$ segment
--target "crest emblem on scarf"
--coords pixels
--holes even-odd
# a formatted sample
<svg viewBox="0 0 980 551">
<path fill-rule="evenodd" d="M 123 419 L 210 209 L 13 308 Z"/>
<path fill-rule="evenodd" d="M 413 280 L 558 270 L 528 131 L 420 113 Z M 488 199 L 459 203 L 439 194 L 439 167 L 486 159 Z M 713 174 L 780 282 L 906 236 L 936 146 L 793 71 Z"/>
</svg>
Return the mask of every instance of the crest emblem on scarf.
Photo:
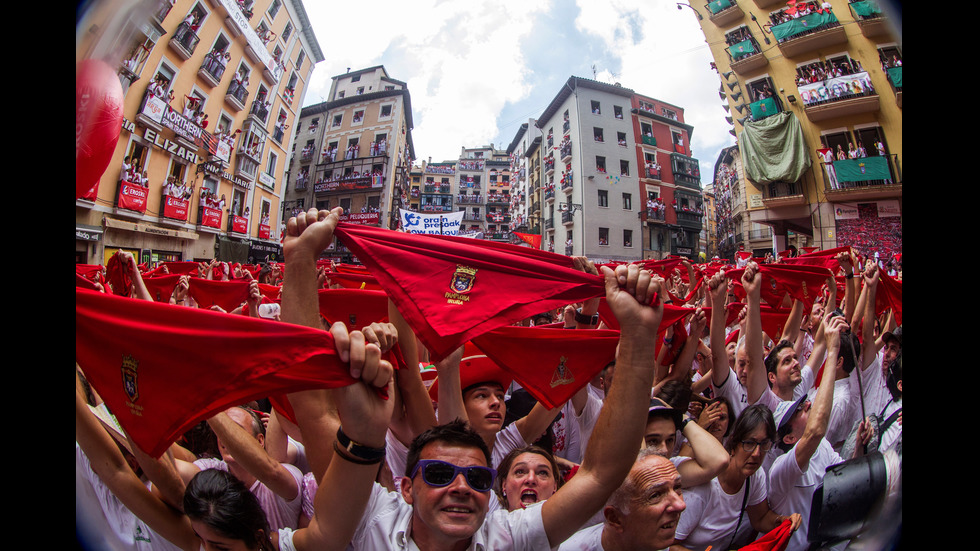
<svg viewBox="0 0 980 551">
<path fill-rule="evenodd" d="M 455 293 L 459 293 L 463 294 L 468 293 L 472 290 L 475 280 L 477 269 L 462 265 L 458 265 L 452 277 L 451 284 L 451 291 Z"/>
<path fill-rule="evenodd" d="M 804 281 L 800 283 L 802 284 L 802 290 L 804 298 L 808 298 L 808 291 L 807 286 L 805 281 Z"/>
<path fill-rule="evenodd" d="M 560 358 L 559 365 L 557 366 L 550 383 L 551 388 L 555 388 L 557 386 L 567 384 L 574 382 L 574 378 L 572 374 L 565 364 L 567 358 L 563 356 Z"/>
<path fill-rule="evenodd" d="M 777 290 L 777 282 L 775 278 L 770 278 L 770 284 L 773 291 Z"/>
<path fill-rule="evenodd" d="M 139 398 L 138 375 L 137 371 L 139 362 L 130 355 L 123 357 L 121 369 L 123 385 L 125 392 L 131 402 L 135 402 Z"/>
</svg>

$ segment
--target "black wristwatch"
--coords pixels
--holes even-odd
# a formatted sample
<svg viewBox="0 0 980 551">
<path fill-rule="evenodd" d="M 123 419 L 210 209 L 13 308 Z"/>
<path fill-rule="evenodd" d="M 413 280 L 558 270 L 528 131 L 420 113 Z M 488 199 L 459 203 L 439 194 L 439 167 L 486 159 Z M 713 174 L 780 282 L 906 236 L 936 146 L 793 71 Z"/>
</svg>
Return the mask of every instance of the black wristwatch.
<svg viewBox="0 0 980 551">
<path fill-rule="evenodd" d="M 581 313 L 581 309 L 577 309 L 575 316 L 575 321 L 582 324 L 587 325 L 597 325 L 599 321 L 599 317 L 598 314 L 593 314 L 592 316 L 588 316 Z"/>
<path fill-rule="evenodd" d="M 356 459 L 365 462 L 378 462 L 384 458 L 386 451 L 384 447 L 378 448 L 368 447 L 351 440 L 343 431 L 341 426 L 337 432 L 337 444 L 351 456 Z"/>
</svg>

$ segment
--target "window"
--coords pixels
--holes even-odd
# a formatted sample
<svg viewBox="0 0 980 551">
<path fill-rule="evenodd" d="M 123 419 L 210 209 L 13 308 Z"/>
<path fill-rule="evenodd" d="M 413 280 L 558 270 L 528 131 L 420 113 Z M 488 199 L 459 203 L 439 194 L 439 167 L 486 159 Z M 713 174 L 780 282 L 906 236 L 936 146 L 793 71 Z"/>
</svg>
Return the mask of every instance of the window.
<svg viewBox="0 0 980 551">
<path fill-rule="evenodd" d="M 605 173 L 606 171 L 606 162 L 605 157 L 597 156 L 596 159 L 596 169 L 598 172 Z"/>
<path fill-rule="evenodd" d="M 608 192 L 605 190 L 598 190 L 598 207 L 608 207 Z"/>
<path fill-rule="evenodd" d="M 620 160 L 620 169 L 621 175 L 629 176 L 630 172 L 629 171 L 629 161 L 624 160 Z"/>
<path fill-rule="evenodd" d="M 338 92 L 338 98 L 344 98 L 345 96 L 345 91 L 342 90 Z"/>
<path fill-rule="evenodd" d="M 632 210 L 632 202 L 631 193 L 622 193 L 623 201 L 623 210 Z"/>
<path fill-rule="evenodd" d="M 622 120 L 624 118 L 623 114 L 623 110 L 621 106 L 614 106 L 614 114 L 615 118 Z"/>
<path fill-rule="evenodd" d="M 623 147 L 627 147 L 628 146 L 626 138 L 626 133 L 622 132 L 617 132 L 617 144 Z"/>
<path fill-rule="evenodd" d="M 266 170 L 266 174 L 274 178 L 275 176 L 275 171 L 278 158 L 275 153 L 270 151 L 267 168 Z"/>
<path fill-rule="evenodd" d="M 364 87 L 358 87 L 356 90 L 356 94 L 354 95 L 363 95 L 364 91 Z"/>
<path fill-rule="evenodd" d="M 608 246 L 609 234 L 609 228 L 604 228 L 600 227 L 598 230 L 598 235 L 599 245 L 604 246 Z"/>
<path fill-rule="evenodd" d="M 301 49 L 297 57 L 296 63 L 295 63 L 297 71 L 302 69 L 302 65 L 305 59 L 305 51 Z"/>
<path fill-rule="evenodd" d="M 623 247 L 632 247 L 632 230 L 624 229 L 623 232 Z"/>
<path fill-rule="evenodd" d="M 596 101 L 591 101 L 591 105 L 592 113 L 597 115 L 601 114 L 601 111 L 600 102 Z"/>
<path fill-rule="evenodd" d="M 290 36 L 293 29 L 292 26 L 291 22 L 287 22 L 282 34 L 282 39 L 284 42 L 287 41 Z"/>
<path fill-rule="evenodd" d="M 352 76 L 351 81 L 352 82 L 359 82 L 360 78 L 360 74 Z"/>
<path fill-rule="evenodd" d="M 281 0 L 273 0 L 273 1 L 268 11 L 269 16 L 270 20 L 274 20 L 278 12 L 281 7 Z"/>
<path fill-rule="evenodd" d="M 392 105 L 382 105 L 380 109 L 380 113 L 379 117 L 382 118 L 386 118 L 391 116 L 392 114 Z"/>
<path fill-rule="evenodd" d="M 364 110 L 357 110 L 359 111 L 355 111 L 353 116 L 352 123 L 359 123 L 363 122 L 364 114 Z"/>
<path fill-rule="evenodd" d="M 603 142 L 604 140 L 603 128 L 594 127 L 594 140 L 597 142 Z"/>
<path fill-rule="evenodd" d="M 653 138 L 652 124 L 644 123 L 641 122 L 641 133 L 644 138 Z"/>
</svg>

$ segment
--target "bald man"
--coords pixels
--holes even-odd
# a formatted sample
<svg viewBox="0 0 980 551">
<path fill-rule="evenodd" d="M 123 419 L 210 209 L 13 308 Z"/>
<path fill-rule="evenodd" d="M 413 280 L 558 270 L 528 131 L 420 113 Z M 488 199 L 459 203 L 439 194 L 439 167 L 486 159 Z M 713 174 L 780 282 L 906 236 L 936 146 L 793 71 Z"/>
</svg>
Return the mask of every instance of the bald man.
<svg viewBox="0 0 980 551">
<path fill-rule="evenodd" d="M 617 551 L 653 551 L 667 549 L 674 541 L 676 528 L 685 504 L 681 494 L 681 477 L 671 460 L 657 454 L 656 448 L 643 448 L 624 483 L 613 493 L 603 510 L 605 522 L 579 531 L 559 547 L 559 551 L 584 551 L 588 550 Z"/>
</svg>

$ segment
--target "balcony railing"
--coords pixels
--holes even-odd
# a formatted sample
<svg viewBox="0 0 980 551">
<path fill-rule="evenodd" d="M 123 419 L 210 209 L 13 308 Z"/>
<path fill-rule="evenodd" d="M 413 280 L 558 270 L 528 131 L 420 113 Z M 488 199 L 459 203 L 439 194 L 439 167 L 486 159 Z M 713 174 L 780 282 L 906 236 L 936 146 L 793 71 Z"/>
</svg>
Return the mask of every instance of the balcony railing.
<svg viewBox="0 0 980 551">
<path fill-rule="evenodd" d="M 770 97 L 764 98 L 749 104 L 752 121 L 759 121 L 763 119 L 776 114 L 782 111 L 781 102 L 774 96 Z"/>
<path fill-rule="evenodd" d="M 825 178 L 825 192 L 830 193 L 841 192 L 847 195 L 852 195 L 859 191 L 873 191 L 878 190 L 885 191 L 885 187 L 889 186 L 902 185 L 902 176 L 897 163 L 897 154 L 883 156 L 879 155 L 854 159 L 835 161 L 830 165 L 822 162 Z"/>
<path fill-rule="evenodd" d="M 561 212 L 561 219 L 563 224 L 571 224 L 574 220 L 574 216 L 573 212 L 569 211 Z"/>
<path fill-rule="evenodd" d="M 190 23 L 182 22 L 175 31 L 173 36 L 170 40 L 171 47 L 185 60 L 190 58 L 193 54 L 200 40 L 196 33 L 192 29 Z"/>
<path fill-rule="evenodd" d="M 481 204 L 482 200 L 480 195 L 457 195 L 457 204 Z"/>
<path fill-rule="evenodd" d="M 265 124 L 268 119 L 269 111 L 262 97 L 261 98 L 254 100 L 248 114 L 255 117 Z"/>
<path fill-rule="evenodd" d="M 750 36 L 750 37 L 740 42 L 731 45 L 726 50 L 730 59 L 731 68 L 739 75 L 743 75 L 768 64 L 768 59 L 765 55 L 761 54 L 761 49 L 755 38 Z"/>
<path fill-rule="evenodd" d="M 770 29 L 773 35 L 777 40 L 777 46 L 784 56 L 792 57 L 835 45 L 847 43 L 847 37 L 846 32 L 832 12 L 812 13 L 774 25 Z"/>
<path fill-rule="evenodd" d="M 561 146 L 560 153 L 560 158 L 564 159 L 571 156 L 572 152 L 572 145 L 570 141 Z"/>
<path fill-rule="evenodd" d="M 705 7 L 709 14 L 709 18 L 716 26 L 725 26 L 734 21 L 741 19 L 744 15 L 742 9 L 737 5 L 736 0 L 714 0 L 705 5 Z"/>
<path fill-rule="evenodd" d="M 233 79 L 225 96 L 226 102 L 233 106 L 239 111 L 244 108 L 246 103 L 249 92 L 239 79 Z"/>
<path fill-rule="evenodd" d="M 865 113 L 876 112 L 879 108 L 878 96 L 867 72 L 863 72 L 834 78 L 820 82 L 797 87 L 808 118 L 813 122 L 834 118 L 850 116 Z"/>
<path fill-rule="evenodd" d="M 652 135 L 648 135 L 644 134 L 641 138 L 642 143 L 647 145 L 656 146 L 657 144 L 656 138 Z"/>
<path fill-rule="evenodd" d="M 198 73 L 202 78 L 212 86 L 218 86 L 226 68 L 226 61 L 222 53 L 213 51 L 206 54 L 204 61 Z"/>
<path fill-rule="evenodd" d="M 658 209 L 647 209 L 640 212 L 641 221 L 646 222 L 665 222 L 665 212 Z"/>
</svg>

